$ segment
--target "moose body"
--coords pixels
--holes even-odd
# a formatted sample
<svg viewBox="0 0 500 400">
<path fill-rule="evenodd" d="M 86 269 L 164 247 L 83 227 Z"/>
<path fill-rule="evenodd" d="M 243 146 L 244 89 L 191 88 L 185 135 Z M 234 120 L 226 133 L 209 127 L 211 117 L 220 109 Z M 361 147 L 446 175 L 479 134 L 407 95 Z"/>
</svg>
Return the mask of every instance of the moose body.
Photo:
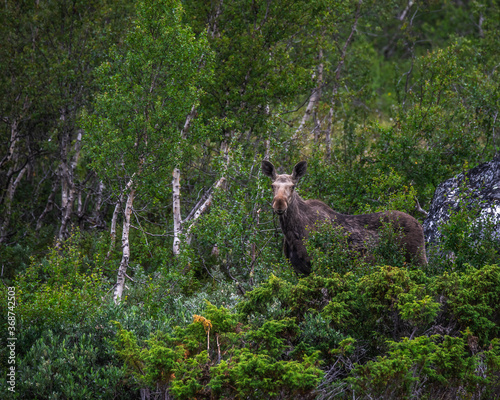
<svg viewBox="0 0 500 400">
<path fill-rule="evenodd" d="M 262 172 L 271 178 L 274 198 L 272 205 L 274 212 L 279 215 L 280 224 L 284 237 L 284 252 L 297 273 L 307 275 L 311 272 L 311 264 L 304 242 L 308 237 L 310 231 L 320 224 L 326 222 L 342 228 L 348 235 L 349 248 L 363 255 L 370 261 L 370 247 L 379 243 L 380 231 L 386 223 L 390 223 L 401 232 L 400 245 L 407 261 L 423 265 L 427 264 L 423 231 L 422 227 L 416 219 L 405 213 L 397 211 L 391 211 L 358 215 L 347 215 L 336 212 L 319 200 L 303 200 L 294 190 L 296 183 L 306 172 L 307 165 L 305 161 L 300 162 L 294 167 L 292 175 L 282 174 L 277 174 L 274 165 L 267 161 L 262 161 Z"/>
</svg>

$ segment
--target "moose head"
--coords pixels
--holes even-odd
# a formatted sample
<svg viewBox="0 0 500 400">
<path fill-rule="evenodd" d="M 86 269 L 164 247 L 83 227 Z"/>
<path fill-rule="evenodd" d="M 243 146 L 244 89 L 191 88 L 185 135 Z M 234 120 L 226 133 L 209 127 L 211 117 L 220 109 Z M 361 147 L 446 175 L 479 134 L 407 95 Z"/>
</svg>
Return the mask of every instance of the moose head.
<svg viewBox="0 0 500 400">
<path fill-rule="evenodd" d="M 273 199 L 272 207 L 275 213 L 282 216 L 286 212 L 289 206 L 294 201 L 295 186 L 301 177 L 306 174 L 307 166 L 306 161 L 302 161 L 296 164 L 291 175 L 285 174 L 277 174 L 275 167 L 270 161 L 262 161 L 262 170 L 264 174 L 272 179 Z"/>
</svg>

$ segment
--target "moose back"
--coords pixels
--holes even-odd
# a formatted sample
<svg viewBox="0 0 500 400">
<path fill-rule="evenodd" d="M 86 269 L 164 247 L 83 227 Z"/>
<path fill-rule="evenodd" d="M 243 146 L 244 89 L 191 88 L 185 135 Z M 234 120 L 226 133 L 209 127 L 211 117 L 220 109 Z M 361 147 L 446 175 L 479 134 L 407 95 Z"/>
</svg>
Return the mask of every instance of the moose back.
<svg viewBox="0 0 500 400">
<path fill-rule="evenodd" d="M 296 164 L 291 175 L 285 174 L 278 174 L 273 164 L 268 161 L 262 161 L 262 172 L 272 180 L 273 199 L 272 206 L 274 212 L 279 215 L 280 225 L 284 235 L 284 252 L 297 273 L 308 275 L 311 271 L 311 261 L 303 241 L 308 238 L 309 231 L 322 222 L 328 222 L 335 226 L 341 227 L 348 235 L 349 248 L 364 255 L 366 259 L 370 260 L 370 248 L 379 242 L 381 230 L 385 224 L 390 223 L 402 233 L 399 243 L 407 261 L 422 265 L 427 264 L 424 236 L 422 227 L 416 219 L 405 213 L 397 211 L 389 211 L 369 214 L 355 215 L 347 215 L 336 212 L 319 200 L 304 200 L 295 192 L 295 186 L 301 177 L 306 173 L 307 164 L 304 160 Z"/>
</svg>

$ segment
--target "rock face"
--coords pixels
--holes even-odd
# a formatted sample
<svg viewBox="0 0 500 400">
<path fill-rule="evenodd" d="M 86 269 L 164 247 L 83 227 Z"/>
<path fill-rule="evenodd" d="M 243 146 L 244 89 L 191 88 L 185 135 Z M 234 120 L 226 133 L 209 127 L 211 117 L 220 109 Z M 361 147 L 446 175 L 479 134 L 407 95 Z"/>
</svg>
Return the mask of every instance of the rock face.
<svg viewBox="0 0 500 400">
<path fill-rule="evenodd" d="M 451 210 L 458 211 L 461 205 L 460 201 L 463 196 L 467 195 L 474 207 L 478 207 L 480 211 L 478 218 L 483 218 L 489 215 L 495 223 L 496 221 L 495 234 L 500 241 L 500 151 L 492 161 L 480 165 L 472 169 L 465 173 L 462 173 L 440 184 L 437 188 L 433 197 L 428 217 L 425 220 L 423 225 L 426 242 L 429 247 L 439 242 L 440 235 L 439 228 L 449 220 Z"/>
</svg>

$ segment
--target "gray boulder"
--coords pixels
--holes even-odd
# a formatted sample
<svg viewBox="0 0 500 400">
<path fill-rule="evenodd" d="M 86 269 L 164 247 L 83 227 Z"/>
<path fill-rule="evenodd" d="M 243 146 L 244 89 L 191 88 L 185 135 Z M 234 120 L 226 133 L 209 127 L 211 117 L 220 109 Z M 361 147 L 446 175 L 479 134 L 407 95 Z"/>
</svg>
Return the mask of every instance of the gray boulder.
<svg viewBox="0 0 500 400">
<path fill-rule="evenodd" d="M 425 219 L 423 226 L 425 238 L 429 248 L 438 243 L 441 235 L 439 229 L 444 224 L 449 220 L 451 210 L 458 211 L 464 204 L 463 200 L 466 196 L 469 202 L 466 206 L 480 209 L 477 221 L 489 218 L 496 224 L 494 234 L 494 236 L 500 240 L 500 151 L 492 161 L 480 165 L 466 172 L 445 181 L 438 186 L 434 194 L 429 211 L 429 215 Z"/>
</svg>

